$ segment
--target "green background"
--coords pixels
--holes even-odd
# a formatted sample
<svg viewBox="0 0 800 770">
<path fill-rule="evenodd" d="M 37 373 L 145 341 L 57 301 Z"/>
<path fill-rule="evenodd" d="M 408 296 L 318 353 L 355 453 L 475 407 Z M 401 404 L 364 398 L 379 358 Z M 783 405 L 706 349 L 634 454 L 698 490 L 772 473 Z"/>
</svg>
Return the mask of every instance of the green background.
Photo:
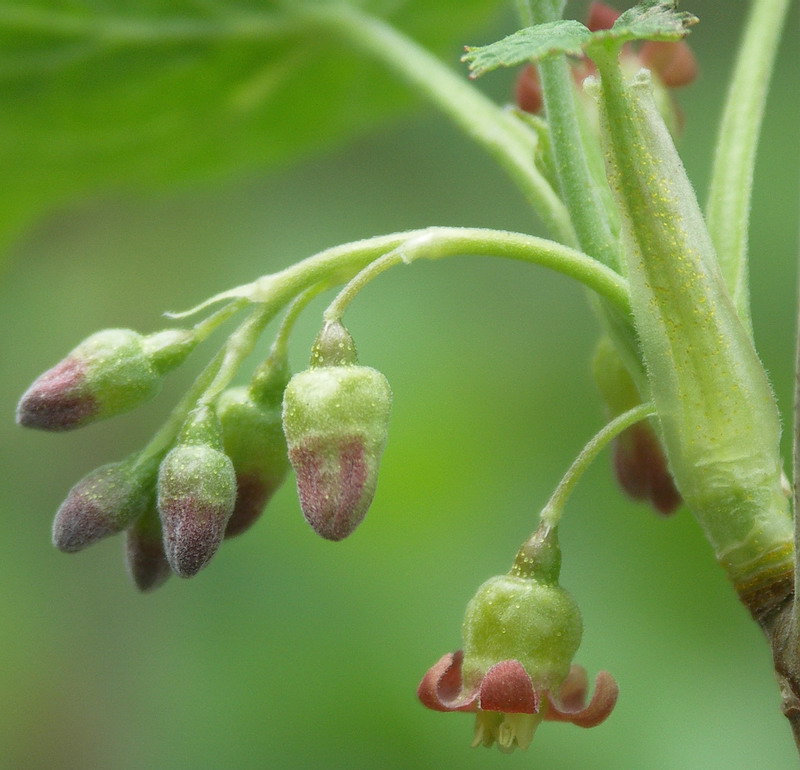
<svg viewBox="0 0 800 770">
<path fill-rule="evenodd" d="M 209 353 L 203 348 L 170 380 L 158 400 L 138 412 L 74 433 L 54 436 L 18 429 L 11 420 L 16 399 L 33 378 L 97 328 L 119 326 L 156 330 L 162 310 L 186 308 L 215 291 L 244 282 L 339 242 L 431 224 L 484 226 L 537 231 L 519 195 L 485 156 L 428 107 L 338 149 L 287 168 L 145 197 L 122 191 L 63 207 L 27 231 L 14 245 L 0 285 L 1 360 L 0 489 L 4 535 L 0 541 L 0 768 L 400 768 L 543 767 L 573 769 L 786 768 L 797 766 L 791 735 L 782 718 L 766 645 L 733 594 L 687 510 L 666 521 L 621 497 L 605 458 L 589 471 L 570 502 L 563 526 L 564 582 L 583 608 L 586 631 L 577 659 L 592 672 L 607 667 L 620 682 L 621 698 L 612 719 L 594 731 L 545 723 L 527 755 L 469 749 L 472 717 L 426 711 L 413 694 L 420 677 L 442 654 L 457 648 L 463 607 L 482 580 L 505 570 L 554 484 L 603 418 L 587 368 L 597 331 L 583 293 L 566 279 L 531 266 L 465 257 L 393 271 L 365 290 L 346 317 L 364 362 L 385 372 L 395 392 L 392 426 L 375 503 L 358 533 L 343 543 L 322 542 L 303 522 L 291 481 L 285 485 L 254 530 L 224 545 L 212 565 L 190 582 L 174 578 L 152 595 L 137 595 L 123 570 L 119 537 L 71 557 L 49 545 L 50 517 L 73 482 L 99 464 L 125 456 L 146 442 Z M 752 242 L 752 281 L 757 341 L 788 421 L 791 402 L 796 253 L 798 12 L 795 7 L 772 94 L 757 175 Z M 698 0 L 685 6 L 703 19 L 692 35 L 703 77 L 680 96 L 688 120 L 681 150 L 701 196 L 708 176 L 713 138 L 745 4 Z M 317 301 L 298 325 L 293 351 L 294 367 L 303 369 L 324 303 Z M 465 42 L 486 43 L 514 28 L 510 14 Z M 489 76 L 481 87 L 505 100 L 512 80 L 508 73 Z"/>
</svg>

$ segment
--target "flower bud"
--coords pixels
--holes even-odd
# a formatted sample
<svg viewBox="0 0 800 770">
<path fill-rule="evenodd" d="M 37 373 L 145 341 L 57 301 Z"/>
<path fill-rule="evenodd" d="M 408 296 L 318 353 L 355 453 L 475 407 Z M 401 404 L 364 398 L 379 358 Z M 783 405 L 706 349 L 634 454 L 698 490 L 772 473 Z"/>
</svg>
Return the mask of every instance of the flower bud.
<svg viewBox="0 0 800 770">
<path fill-rule="evenodd" d="M 222 428 L 224 449 L 235 469 L 237 488 L 236 503 L 225 532 L 226 537 L 234 536 L 248 529 L 261 514 L 269 500 L 282 483 L 288 470 L 287 446 L 282 427 L 281 406 L 282 393 L 287 381 L 285 370 L 275 373 L 274 388 L 264 388 L 258 376 L 251 386 L 228 389 L 221 396 L 216 407 Z"/>
<path fill-rule="evenodd" d="M 163 530 L 165 552 L 171 568 L 181 577 L 191 577 L 206 565 L 219 547 L 235 503 L 236 495 L 236 477 L 232 463 L 222 450 L 218 420 L 208 407 L 202 407 L 189 418 L 177 445 L 167 454 L 160 466 L 158 482 L 158 504 Z"/>
<path fill-rule="evenodd" d="M 617 479 L 624 491 L 634 499 L 649 502 L 660 514 L 669 515 L 681 505 L 682 500 L 667 466 L 667 461 L 659 440 L 649 422 L 641 422 L 623 431 L 614 441 L 614 468 Z M 639 392 L 610 340 L 604 337 L 598 345 L 593 362 L 593 373 L 610 418 L 617 417 L 642 402 Z"/>
<path fill-rule="evenodd" d="M 164 552 L 161 527 L 155 502 L 153 499 L 146 511 L 126 530 L 125 556 L 128 573 L 138 589 L 143 592 L 149 592 L 163 584 L 171 574 L 172 570 Z"/>
<path fill-rule="evenodd" d="M 59 508 L 54 521 L 52 537 L 54 546 L 65 552 L 76 552 L 108 536 L 120 532 L 143 513 L 151 496 L 155 477 L 155 469 L 152 463 L 137 464 L 136 457 L 122 462 L 105 465 L 92 471 L 75 485 Z"/>
<path fill-rule="evenodd" d="M 159 389 L 162 375 L 183 361 L 194 345 L 193 332 L 182 330 L 162 332 L 147 336 L 125 329 L 108 329 L 92 335 L 75 348 L 64 360 L 40 376 L 24 394 L 17 408 L 17 422 L 22 426 L 54 431 L 70 430 L 133 409 L 155 396 Z"/>
<path fill-rule="evenodd" d="M 366 513 L 375 492 L 379 462 L 386 441 L 391 401 L 391 390 L 385 377 L 375 369 L 357 365 L 351 338 L 340 324 L 327 324 L 315 345 L 311 368 L 294 376 L 286 388 L 283 405 L 283 426 L 289 449 L 289 458 L 296 473 L 299 497 L 305 518 L 318 534 L 327 539 L 340 540 L 352 533 Z"/>
</svg>

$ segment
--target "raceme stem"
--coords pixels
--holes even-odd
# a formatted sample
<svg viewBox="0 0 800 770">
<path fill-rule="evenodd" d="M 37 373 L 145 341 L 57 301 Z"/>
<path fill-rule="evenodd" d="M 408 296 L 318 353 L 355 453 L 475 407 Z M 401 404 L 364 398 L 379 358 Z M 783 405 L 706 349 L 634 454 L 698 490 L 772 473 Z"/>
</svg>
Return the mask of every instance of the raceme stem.
<svg viewBox="0 0 800 770">
<path fill-rule="evenodd" d="M 560 521 L 566 501 L 583 474 L 603 449 L 617 436 L 632 425 L 656 414 L 656 410 L 653 404 L 649 403 L 640 404 L 612 420 L 589 441 L 572 464 L 554 491 L 542 510 L 540 516 L 542 523 L 551 529 L 557 527 Z"/>
</svg>

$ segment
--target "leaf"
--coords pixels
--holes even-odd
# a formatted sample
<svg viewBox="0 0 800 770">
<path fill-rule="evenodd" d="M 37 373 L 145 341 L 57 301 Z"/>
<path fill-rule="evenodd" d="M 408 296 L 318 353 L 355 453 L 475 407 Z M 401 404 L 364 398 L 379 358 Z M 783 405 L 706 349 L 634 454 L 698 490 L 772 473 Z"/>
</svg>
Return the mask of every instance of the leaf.
<svg viewBox="0 0 800 770">
<path fill-rule="evenodd" d="M 595 33 L 592 42 L 602 40 L 613 40 L 618 43 L 636 40 L 676 41 L 686 36 L 690 27 L 700 21 L 692 13 L 677 11 L 677 2 L 660 2 L 656 0 L 647 0 L 620 15 L 610 30 L 602 30 Z"/>
<path fill-rule="evenodd" d="M 461 60 L 469 63 L 472 78 L 501 67 L 514 67 L 530 61 L 538 61 L 550 56 L 562 54 L 577 56 L 586 51 L 590 56 L 592 45 L 620 46 L 626 42 L 637 40 L 675 41 L 687 35 L 691 25 L 697 23 L 698 19 L 690 13 L 678 11 L 676 2 L 659 2 L 655 0 L 647 0 L 620 15 L 611 30 L 600 30 L 593 33 L 577 21 L 565 20 L 545 23 L 521 30 L 501 40 L 483 47 L 467 47 L 467 53 Z"/>
<path fill-rule="evenodd" d="M 532 60 L 540 60 L 552 55 L 561 54 L 580 55 L 586 42 L 591 39 L 592 33 L 581 23 L 571 20 L 552 21 L 520 30 L 495 43 L 480 47 L 466 47 L 467 52 L 461 60 L 470 64 L 471 77 L 475 78 L 500 67 L 514 67 Z"/>
<path fill-rule="evenodd" d="M 409 105 L 412 95 L 383 68 L 361 55 L 349 45 L 292 14 L 301 4 L 292 0 L 40 0 L 0 0 L 0 158 L 4 181 L 0 194 L 0 246 L 47 207 L 109 189 L 145 191 L 205 178 L 230 177 L 269 167 L 366 129 Z M 452 55 L 466 31 L 483 23 L 501 0 L 360 0 L 358 4 L 367 12 L 387 10 L 387 19 L 434 51 Z"/>
</svg>

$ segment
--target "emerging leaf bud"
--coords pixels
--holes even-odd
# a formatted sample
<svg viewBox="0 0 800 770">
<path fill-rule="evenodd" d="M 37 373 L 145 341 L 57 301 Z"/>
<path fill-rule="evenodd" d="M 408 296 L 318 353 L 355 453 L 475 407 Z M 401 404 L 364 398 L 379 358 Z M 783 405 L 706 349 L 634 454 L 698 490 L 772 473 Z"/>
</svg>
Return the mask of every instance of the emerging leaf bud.
<svg viewBox="0 0 800 770">
<path fill-rule="evenodd" d="M 375 492 L 379 462 L 386 441 L 391 401 L 391 390 L 385 377 L 375 369 L 357 365 L 352 341 L 341 323 L 328 323 L 315 344 L 311 368 L 294 376 L 286 388 L 283 405 L 283 424 L 289 450 L 289 458 L 296 473 L 299 497 L 305 518 L 318 534 L 327 539 L 340 540 L 352 533 L 364 517 Z"/>
<path fill-rule="evenodd" d="M 235 507 L 227 525 L 225 536 L 230 537 L 245 531 L 255 522 L 276 490 L 280 487 L 288 470 L 287 446 L 282 427 L 281 403 L 288 376 L 285 360 L 275 361 L 270 357 L 249 386 L 229 389 L 222 394 L 216 406 L 222 428 L 224 449 L 233 464 L 236 476 L 237 492 Z"/>
<path fill-rule="evenodd" d="M 236 477 L 232 463 L 222 450 L 219 425 L 216 416 L 208 407 L 202 407 L 189 417 L 178 443 L 166 456 L 160 466 L 158 484 L 158 507 L 161 518 L 166 556 L 174 572 L 182 577 L 191 577 L 206 565 L 215 553 L 221 542 L 236 500 Z"/>
<path fill-rule="evenodd" d="M 66 552 L 76 552 L 108 536 L 120 532 L 143 513 L 151 496 L 155 478 L 155 468 L 153 463 L 137 464 L 135 457 L 122 462 L 109 464 L 94 470 L 75 485 L 57 511 L 53 526 L 53 544 L 60 550 Z"/>
<path fill-rule="evenodd" d="M 160 586 L 168 579 L 172 572 L 164 551 L 161 527 L 154 499 L 143 515 L 132 524 L 126 532 L 125 556 L 128 573 L 138 589 L 143 592 L 149 592 Z"/>
<path fill-rule="evenodd" d="M 24 394 L 17 408 L 17 422 L 22 426 L 54 431 L 69 430 L 134 409 L 157 394 L 164 373 L 183 361 L 194 345 L 193 333 L 182 330 L 162 332 L 147 337 L 127 329 L 108 329 L 90 336 L 79 345 L 61 362 L 40 376 Z"/>
</svg>

